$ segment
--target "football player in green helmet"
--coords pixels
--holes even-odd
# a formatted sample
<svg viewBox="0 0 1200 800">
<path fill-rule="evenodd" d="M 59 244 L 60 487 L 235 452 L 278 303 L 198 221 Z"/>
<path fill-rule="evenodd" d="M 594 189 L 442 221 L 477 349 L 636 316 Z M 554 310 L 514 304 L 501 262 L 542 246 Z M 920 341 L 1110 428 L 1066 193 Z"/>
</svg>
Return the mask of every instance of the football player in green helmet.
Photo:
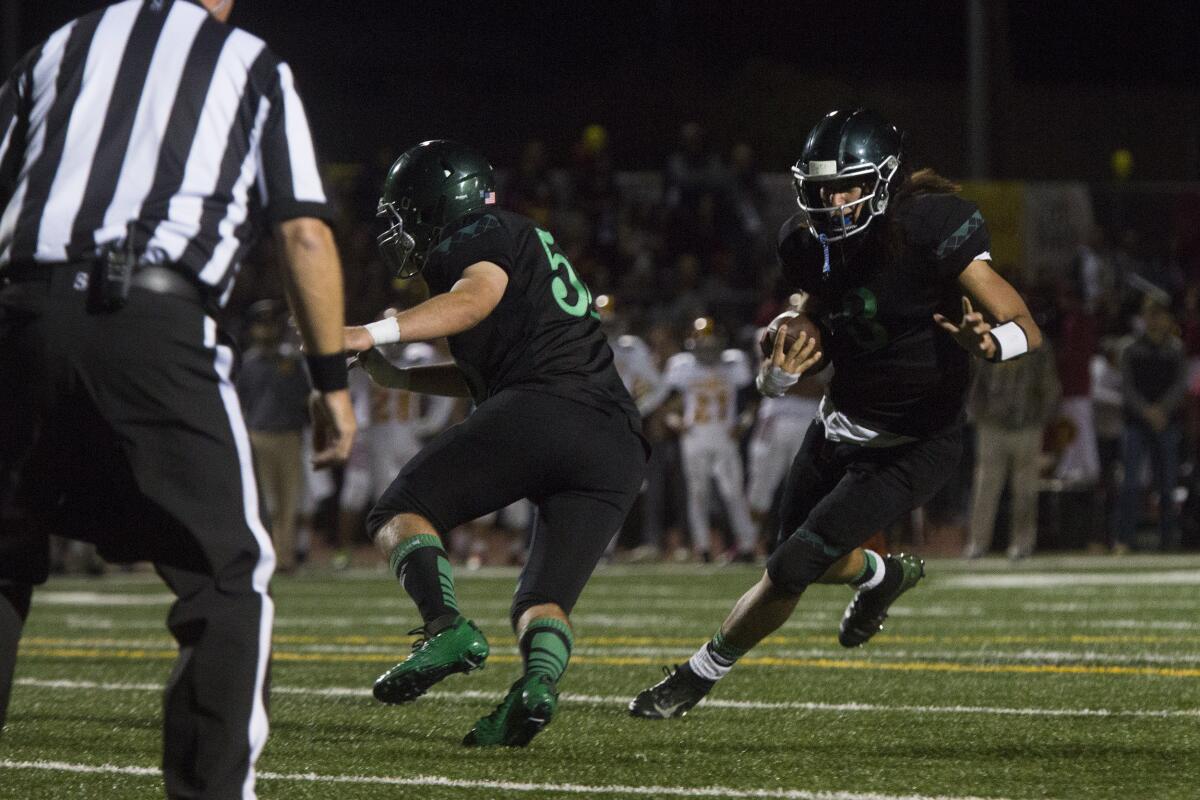
<svg viewBox="0 0 1200 800">
<path fill-rule="evenodd" d="M 785 281 L 808 296 L 803 310 L 822 327 L 821 348 L 833 366 L 833 377 L 792 464 L 780 504 L 777 543 L 761 579 L 738 600 L 715 635 L 687 661 L 631 700 L 630 714 L 649 719 L 680 717 L 701 700 L 742 656 L 788 620 L 807 587 L 816 582 L 850 584 L 856 591 L 839 624 L 838 642 L 847 648 L 861 646 L 881 630 L 892 604 L 924 577 L 924 562 L 910 554 L 881 555 L 862 546 L 870 537 L 936 494 L 959 460 L 971 356 L 997 361 L 1013 359 L 1041 345 L 1041 333 L 1019 293 L 991 268 L 990 239 L 982 214 L 973 203 L 958 196 L 958 187 L 930 170 L 912 170 L 900 131 L 874 111 L 856 109 L 831 111 L 815 124 L 792 171 L 800 211 L 785 223 L 779 237 L 779 256 Z M 786 324 L 779 325 L 773 349 L 760 368 L 756 386 L 767 397 L 780 397 L 823 360 L 803 332 L 785 354 Z"/>
<path fill-rule="evenodd" d="M 374 696 L 384 703 L 409 703 L 448 675 L 482 668 L 490 650 L 483 632 L 460 612 L 443 537 L 455 527 L 526 497 L 538 507 L 537 519 L 510 615 L 525 668 L 495 711 L 477 722 L 463 744 L 524 746 L 553 718 L 557 709 L 558 683 L 569 661 L 574 635 L 567 615 L 639 492 L 648 452 L 636 407 L 618 376 L 591 294 L 551 235 L 528 218 L 496 207 L 493 168 L 483 156 L 466 145 L 440 140 L 422 143 L 403 153 L 388 172 L 378 210 L 388 227 L 378 239 L 382 253 L 400 277 L 422 276 L 431 291 L 429 299 L 380 322 L 346 329 L 345 343 L 377 384 L 423 393 L 472 397 L 476 409 L 466 420 L 435 437 L 405 466 L 368 516 L 368 531 L 417 607 L 423 621 L 411 655 L 376 680 Z M 454 363 L 397 369 L 373 348 L 390 343 L 427 340 L 447 336 Z"/>
</svg>

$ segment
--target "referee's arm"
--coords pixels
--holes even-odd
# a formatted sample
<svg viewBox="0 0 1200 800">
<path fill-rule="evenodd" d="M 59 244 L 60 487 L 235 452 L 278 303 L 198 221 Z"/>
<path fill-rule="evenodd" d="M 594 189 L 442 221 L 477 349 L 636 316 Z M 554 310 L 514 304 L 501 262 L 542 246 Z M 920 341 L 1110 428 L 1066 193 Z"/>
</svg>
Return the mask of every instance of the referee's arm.
<svg viewBox="0 0 1200 800">
<path fill-rule="evenodd" d="M 315 442 L 314 466 L 321 467 L 347 460 L 357 425 L 346 382 L 343 354 L 344 298 L 341 264 L 330 228 L 324 220 L 329 213 L 303 106 L 293 86 L 291 71 L 285 63 L 278 62 L 271 91 L 271 104 L 261 140 L 262 155 L 259 189 L 282 254 L 283 284 L 308 353 L 313 382 L 318 391 L 311 404 Z"/>
<path fill-rule="evenodd" d="M 333 354 L 341 359 L 344 316 L 343 284 L 340 260 L 328 225 L 318 218 L 300 217 L 281 222 L 276 226 L 275 235 L 283 255 L 283 283 L 303 340 L 310 353 L 320 356 Z M 348 460 L 357 424 L 348 390 L 344 388 L 314 395 L 311 407 L 316 439 L 313 465 L 319 468 Z"/>
</svg>

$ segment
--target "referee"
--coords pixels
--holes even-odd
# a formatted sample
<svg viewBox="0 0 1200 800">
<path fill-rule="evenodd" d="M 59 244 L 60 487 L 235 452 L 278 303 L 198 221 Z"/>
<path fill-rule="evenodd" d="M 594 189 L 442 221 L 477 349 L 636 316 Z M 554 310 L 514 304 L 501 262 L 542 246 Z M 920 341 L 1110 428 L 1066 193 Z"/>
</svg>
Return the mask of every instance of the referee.
<svg viewBox="0 0 1200 800">
<path fill-rule="evenodd" d="M 341 273 L 307 123 L 289 68 L 256 37 L 226 25 L 231 0 L 127 0 L 72 20 L 23 58 L 0 89 L 0 455 L 0 653 L 0 721 L 10 691 L 18 641 L 34 585 L 46 580 L 48 533 L 90 541 L 111 561 L 150 560 L 177 597 L 166 622 L 181 649 L 165 695 L 163 772 L 169 797 L 254 798 L 254 764 L 267 738 L 266 690 L 273 612 L 267 586 L 276 562 L 252 472 L 250 447 L 231 376 L 234 354 L 213 316 L 231 294 L 240 259 L 262 226 L 271 226 L 283 256 L 284 282 L 309 354 L 320 466 L 345 461 L 355 430 L 342 353 L 343 302 Z"/>
</svg>

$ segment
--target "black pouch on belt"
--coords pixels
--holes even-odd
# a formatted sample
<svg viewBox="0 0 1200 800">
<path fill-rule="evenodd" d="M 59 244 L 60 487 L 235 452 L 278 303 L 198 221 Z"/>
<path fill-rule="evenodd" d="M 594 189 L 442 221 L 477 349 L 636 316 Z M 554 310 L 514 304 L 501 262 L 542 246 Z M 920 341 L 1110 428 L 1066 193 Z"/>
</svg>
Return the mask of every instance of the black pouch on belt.
<svg viewBox="0 0 1200 800">
<path fill-rule="evenodd" d="M 133 251 L 131 235 L 127 235 L 124 239 L 111 243 L 105 250 L 96 263 L 90 282 L 89 310 L 95 313 L 110 313 L 121 309 L 127 302 L 132 279 L 137 262 L 137 258 Z"/>
</svg>

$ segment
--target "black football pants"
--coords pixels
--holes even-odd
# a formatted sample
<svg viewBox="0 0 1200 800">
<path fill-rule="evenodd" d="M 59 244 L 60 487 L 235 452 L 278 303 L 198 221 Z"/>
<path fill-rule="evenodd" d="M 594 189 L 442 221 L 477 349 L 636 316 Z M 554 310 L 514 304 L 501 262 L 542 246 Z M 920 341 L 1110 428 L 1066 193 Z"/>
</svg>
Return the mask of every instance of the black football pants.
<svg viewBox="0 0 1200 800">
<path fill-rule="evenodd" d="M 85 310 L 85 266 L 56 265 L 41 277 L 0 288 L 0 408 L 15 425 L 5 438 L 0 467 L 15 475 L 15 487 L 0 509 L 0 582 L 23 587 L 44 581 L 47 533 L 92 541 L 107 560 L 122 562 L 149 559 L 177 597 L 166 622 L 181 649 L 165 693 L 163 770 L 168 796 L 184 798 L 254 798 L 254 765 L 268 734 L 266 699 L 273 607 L 267 588 L 276 559 L 261 516 L 248 439 L 231 378 L 233 352 L 218 340 L 217 326 L 197 302 L 134 288 L 125 309 L 103 315 Z M 5 625 L 9 640 L 0 641 L 0 662 L 14 660 L 19 626 Z"/>
<path fill-rule="evenodd" d="M 372 535 L 397 513 L 416 513 L 429 520 L 442 536 L 458 525 L 528 497 L 538 510 L 526 565 L 519 580 L 512 611 L 513 622 L 527 607 L 551 602 L 570 612 L 611 539 L 619 530 L 641 486 L 645 471 L 648 445 L 615 404 L 610 414 L 559 396 L 534 390 L 507 388 L 484 402 L 463 422 L 436 436 L 406 465 L 369 514 L 368 531 Z"/>
</svg>

